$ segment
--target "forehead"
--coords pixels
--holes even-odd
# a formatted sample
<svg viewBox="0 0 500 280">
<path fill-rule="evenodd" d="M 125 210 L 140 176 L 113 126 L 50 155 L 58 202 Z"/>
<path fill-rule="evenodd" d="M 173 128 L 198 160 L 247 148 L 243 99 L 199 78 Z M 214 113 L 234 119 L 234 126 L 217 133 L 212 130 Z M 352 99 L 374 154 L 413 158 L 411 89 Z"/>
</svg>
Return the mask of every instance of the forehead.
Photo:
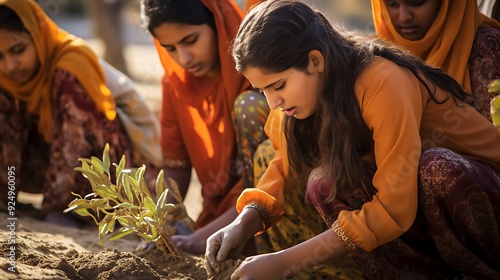
<svg viewBox="0 0 500 280">
<path fill-rule="evenodd" d="M 6 29 L 0 28 L 0 51 L 3 51 L 2 52 L 7 50 L 13 46 L 20 43 L 25 43 L 29 42 L 31 38 L 30 37 L 28 33 L 24 32 L 15 31 L 11 31 Z"/>
<path fill-rule="evenodd" d="M 193 34 L 199 34 L 204 32 L 209 31 L 210 27 L 206 24 L 198 25 L 194 25 L 182 23 L 163 23 L 157 27 L 153 29 L 155 37 L 159 40 L 162 45 L 167 45 L 176 44 L 183 40 L 184 38 Z"/>
<path fill-rule="evenodd" d="M 264 88 L 271 83 L 275 82 L 285 77 L 286 70 L 282 72 L 272 73 L 268 72 L 261 68 L 257 67 L 247 67 L 242 73 L 252 84 L 254 87 L 262 89 Z"/>
</svg>

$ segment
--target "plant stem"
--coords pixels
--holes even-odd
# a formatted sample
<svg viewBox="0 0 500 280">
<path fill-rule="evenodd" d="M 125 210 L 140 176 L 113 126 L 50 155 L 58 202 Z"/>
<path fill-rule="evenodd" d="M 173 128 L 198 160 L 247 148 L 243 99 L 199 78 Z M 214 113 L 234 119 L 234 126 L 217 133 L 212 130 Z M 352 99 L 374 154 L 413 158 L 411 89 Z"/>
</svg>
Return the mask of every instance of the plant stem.
<svg viewBox="0 0 500 280">
<path fill-rule="evenodd" d="M 180 258 L 181 256 L 179 252 L 174 244 L 171 244 L 172 240 L 171 242 L 170 238 L 164 238 L 163 235 L 160 235 L 160 237 L 162 241 L 165 245 L 170 253 L 172 255 L 176 257 Z"/>
</svg>

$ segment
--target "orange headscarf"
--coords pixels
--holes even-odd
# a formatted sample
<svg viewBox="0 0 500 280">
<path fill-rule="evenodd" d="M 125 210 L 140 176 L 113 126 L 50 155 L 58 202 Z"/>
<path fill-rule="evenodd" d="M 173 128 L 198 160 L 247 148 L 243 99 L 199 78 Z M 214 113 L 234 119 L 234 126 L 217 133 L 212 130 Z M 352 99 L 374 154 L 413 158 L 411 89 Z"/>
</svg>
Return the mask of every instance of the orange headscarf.
<svg viewBox="0 0 500 280">
<path fill-rule="evenodd" d="M 20 100 L 26 102 L 29 112 L 39 116 L 38 130 L 43 136 L 46 142 L 51 142 L 51 97 L 53 80 L 56 69 L 64 69 L 75 76 L 101 111 L 111 120 L 116 117 L 115 105 L 114 100 L 109 90 L 105 85 L 105 76 L 98 62 L 98 58 L 83 40 L 72 35 L 59 28 L 45 13 L 37 3 L 31 0 L 0 0 L 0 4 L 9 8 L 15 12 L 21 20 L 32 39 L 35 47 L 40 65 L 38 72 L 32 80 L 21 86 L 17 85 L 4 76 L 0 76 L 0 86 Z"/>
<path fill-rule="evenodd" d="M 466 91 L 471 92 L 470 78 L 468 66 L 469 56 L 471 52 L 477 29 L 481 26 L 489 26 L 500 30 L 500 24 L 496 21 L 484 15 L 479 13 L 478 6 L 476 0 L 442 0 L 441 8 L 432 25 L 425 36 L 421 39 L 417 41 L 412 41 L 402 38 L 395 29 L 390 19 L 385 2 L 384 0 L 371 0 L 373 17 L 376 33 L 385 40 L 393 42 L 404 47 L 430 64 L 441 68 L 462 85 Z"/>
<path fill-rule="evenodd" d="M 265 1 L 263 0 L 247 0 L 245 3 L 244 7 L 244 11 L 248 12 L 252 7 L 258 4 L 260 4 L 258 3 Z"/>
<path fill-rule="evenodd" d="M 182 141 L 177 137 L 169 137 L 169 133 L 180 133 L 176 130 L 169 131 L 162 127 L 162 142 L 164 159 L 179 159 L 184 160 L 188 156 L 197 174 L 202 187 L 202 195 L 204 199 L 203 210 L 197 221 L 197 226 L 202 226 L 219 216 L 230 207 L 234 207 L 235 201 L 243 189 L 243 184 L 241 178 L 236 184 L 220 179 L 215 179 L 214 175 L 228 174 L 230 168 L 235 159 L 236 136 L 231 116 L 234 101 L 240 93 L 250 88 L 250 83 L 240 74 L 236 70 L 234 61 L 229 50 L 243 16 L 242 10 L 231 0 L 201 0 L 201 3 L 207 7 L 209 11 L 213 12 L 218 42 L 218 50 L 220 66 L 220 75 L 214 78 L 202 77 L 195 77 L 179 65 L 158 42 L 154 39 L 159 56 L 165 72 L 163 79 L 164 88 L 174 91 L 175 98 L 163 96 L 163 102 L 179 102 L 179 104 L 167 104 L 177 108 L 185 106 L 175 112 L 162 108 L 162 120 L 165 115 L 175 114 L 181 126 Z M 199 112 L 211 112 L 204 117 Z M 218 193 L 217 197 L 213 197 L 212 193 Z"/>
<path fill-rule="evenodd" d="M 235 64 L 229 51 L 229 45 L 231 40 L 235 37 L 237 29 L 242 19 L 243 15 L 238 6 L 232 1 L 224 0 L 220 1 L 200 0 L 214 15 L 216 26 L 219 45 L 219 52 L 221 67 L 223 81 L 227 92 L 236 93 L 248 88 L 249 84 L 235 69 Z M 178 80 L 172 79 L 169 81 L 174 83 L 173 86 L 178 90 L 183 88 L 188 90 L 186 82 L 186 76 L 192 76 L 188 72 L 173 60 L 165 49 L 160 44 L 157 39 L 153 39 L 158 51 L 162 65 L 168 77 L 177 76 Z"/>
</svg>

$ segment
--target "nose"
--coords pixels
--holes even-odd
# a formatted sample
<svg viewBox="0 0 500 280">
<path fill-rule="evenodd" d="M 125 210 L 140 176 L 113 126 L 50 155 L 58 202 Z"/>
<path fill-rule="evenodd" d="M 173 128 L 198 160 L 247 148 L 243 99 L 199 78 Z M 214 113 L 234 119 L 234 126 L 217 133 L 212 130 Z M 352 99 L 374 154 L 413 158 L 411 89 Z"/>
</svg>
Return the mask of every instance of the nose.
<svg viewBox="0 0 500 280">
<path fill-rule="evenodd" d="M 284 100 L 277 94 L 271 94 L 271 95 L 264 93 L 265 96 L 269 106 L 271 110 L 273 110 L 279 107 L 279 106 L 283 104 Z"/>
<path fill-rule="evenodd" d="M 404 23 L 410 21 L 413 17 L 413 13 L 411 9 L 405 6 L 401 6 L 400 8 L 398 17 L 400 22 Z"/>
<path fill-rule="evenodd" d="M 15 57 L 10 55 L 6 55 L 4 58 L 4 61 L 7 72 L 11 72 L 17 68 L 18 68 L 19 64 L 19 62 Z"/>
<path fill-rule="evenodd" d="M 188 66 L 192 58 L 192 55 L 188 48 L 186 48 L 180 47 L 182 48 L 178 48 L 178 62 L 180 65 L 185 67 Z"/>
</svg>

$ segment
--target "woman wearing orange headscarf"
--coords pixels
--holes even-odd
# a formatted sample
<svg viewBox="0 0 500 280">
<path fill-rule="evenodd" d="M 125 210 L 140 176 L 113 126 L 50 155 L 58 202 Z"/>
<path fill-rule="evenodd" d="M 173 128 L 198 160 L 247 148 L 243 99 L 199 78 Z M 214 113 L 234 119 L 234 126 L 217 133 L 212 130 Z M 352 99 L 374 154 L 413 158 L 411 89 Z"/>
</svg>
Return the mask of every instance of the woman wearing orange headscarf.
<svg viewBox="0 0 500 280">
<path fill-rule="evenodd" d="M 216 230 L 230 222 L 236 216 L 235 201 L 244 188 L 253 187 L 253 155 L 257 147 L 266 137 L 263 129 L 269 110 L 263 94 L 251 90 L 251 84 L 235 70 L 234 62 L 229 51 L 230 43 L 244 14 L 232 0 L 209 1 L 205 0 L 144 0 L 142 4 L 143 17 L 147 27 L 153 36 L 165 74 L 163 78 L 163 98 L 161 118 L 163 166 L 166 177 L 171 177 L 177 182 L 183 196 L 187 193 L 193 167 L 202 187 L 201 193 L 203 200 L 202 210 L 196 222 L 196 231 L 190 235 L 177 235 L 172 238 L 180 248 L 193 253 L 204 253 L 206 238 Z"/>
<path fill-rule="evenodd" d="M 18 191 L 44 193 L 42 211 L 48 220 L 52 219 L 65 208 L 74 197 L 70 191 L 84 195 L 91 192 L 90 183 L 78 172 L 73 170 L 80 165 L 78 158 L 96 156 L 100 156 L 106 142 L 110 144 L 110 157 L 117 163 L 123 153 L 132 160 L 131 142 L 117 118 L 114 99 L 105 83 L 105 74 L 100 65 L 98 58 L 82 40 L 62 30 L 50 19 L 36 2 L 29 0 L 0 0 L 0 115 L 1 169 L 6 171 L 0 173 L 2 198 L 13 202 Z M 8 183 L 15 177 L 15 187 L 7 188 Z"/>
<path fill-rule="evenodd" d="M 500 78 L 500 23 L 480 13 L 476 0 L 453 1 L 449 0 L 427 0 L 415 2 L 404 0 L 371 0 L 373 17 L 376 33 L 384 39 L 402 46 L 430 64 L 441 68 L 461 84 L 463 88 L 477 98 L 474 105 L 477 110 L 491 120 L 490 111 L 490 101 L 492 97 L 488 91 L 488 84 L 495 79 Z"/>
</svg>

